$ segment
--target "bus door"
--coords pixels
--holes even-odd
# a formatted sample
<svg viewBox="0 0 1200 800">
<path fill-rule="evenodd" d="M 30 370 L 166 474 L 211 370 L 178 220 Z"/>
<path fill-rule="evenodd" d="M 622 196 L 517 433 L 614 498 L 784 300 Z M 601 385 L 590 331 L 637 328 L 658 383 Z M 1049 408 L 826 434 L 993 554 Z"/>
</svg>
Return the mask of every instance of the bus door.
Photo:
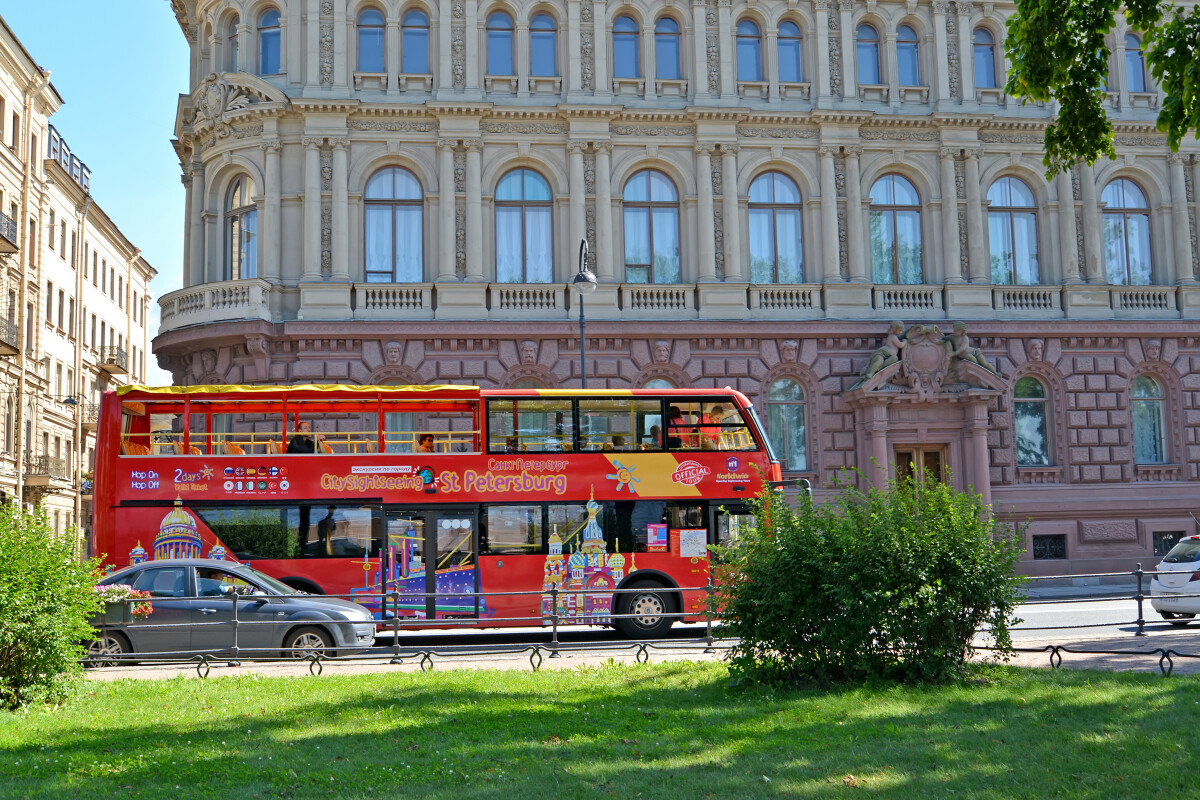
<svg viewBox="0 0 1200 800">
<path fill-rule="evenodd" d="M 755 516 L 749 506 L 735 502 L 712 503 L 715 509 L 713 529 L 710 533 L 710 543 L 722 546 L 728 546 L 736 542 L 739 534 L 752 529 L 756 522 Z"/>
<path fill-rule="evenodd" d="M 399 615 L 421 619 L 475 618 L 481 613 L 481 602 L 478 596 L 477 509 L 472 507 L 450 509 L 389 510 L 387 514 L 387 543 L 386 548 L 387 592 L 399 591 Z"/>
</svg>

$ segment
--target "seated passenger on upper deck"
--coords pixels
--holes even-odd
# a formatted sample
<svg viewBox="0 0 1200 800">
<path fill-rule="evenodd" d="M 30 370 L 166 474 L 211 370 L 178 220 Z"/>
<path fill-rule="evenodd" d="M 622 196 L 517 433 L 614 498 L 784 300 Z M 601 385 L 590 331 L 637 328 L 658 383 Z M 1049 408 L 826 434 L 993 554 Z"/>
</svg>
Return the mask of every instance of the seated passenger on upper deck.
<svg viewBox="0 0 1200 800">
<path fill-rule="evenodd" d="M 306 421 L 300 421 L 296 427 L 296 433 L 289 442 L 286 453 L 309 453 L 322 452 L 322 448 L 318 447 L 317 442 L 324 443 L 324 435 L 320 433 L 313 434 L 310 423 Z"/>
<path fill-rule="evenodd" d="M 418 452 L 427 453 L 434 453 L 434 436 L 430 433 L 421 433 L 418 438 Z"/>
</svg>

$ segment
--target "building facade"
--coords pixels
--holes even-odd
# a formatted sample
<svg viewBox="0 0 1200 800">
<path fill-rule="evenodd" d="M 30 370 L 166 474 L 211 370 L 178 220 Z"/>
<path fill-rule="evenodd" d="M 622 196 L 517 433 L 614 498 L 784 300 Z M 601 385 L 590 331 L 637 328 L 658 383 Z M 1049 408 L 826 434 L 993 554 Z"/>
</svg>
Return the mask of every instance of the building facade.
<svg viewBox="0 0 1200 800">
<path fill-rule="evenodd" d="M 1044 179 L 1041 139 L 1054 109 L 1012 100 L 1003 92 L 1006 3 L 762 0 L 493 2 L 489 0 L 171 0 L 191 52 L 189 93 L 180 96 L 175 137 L 187 189 L 185 287 L 163 297 L 155 354 L 177 383 L 477 383 L 488 387 L 577 386 L 581 377 L 580 313 L 586 311 L 588 387 L 733 386 L 754 400 L 791 475 L 825 485 L 848 466 L 877 484 L 905 471 L 933 471 L 980 492 L 1003 514 L 1030 522 L 1025 568 L 1030 572 L 1097 571 L 1150 562 L 1179 535 L 1197 531 L 1190 513 L 1200 480 L 1200 401 L 1192 366 L 1200 362 L 1200 251 L 1195 236 L 1200 149 L 1172 154 L 1153 124 L 1162 98 L 1146 72 L 1139 39 L 1120 28 L 1113 33 L 1109 102 L 1120 157 Z M 583 240 L 596 289 L 581 297 L 574 285 Z"/>
<path fill-rule="evenodd" d="M 149 282 L 156 273 L 90 195 L 90 171 L 49 121 L 63 101 L 50 81 L 50 73 L 38 66 L 11 29 L 0 18 L 0 121 L 4 146 L 0 148 L 0 262 L 3 266 L 6 302 L 0 334 L 0 497 L 43 506 L 55 530 L 86 529 L 90 515 L 93 454 L 99 394 L 104 388 L 144 377 L 148 344 Z"/>
</svg>

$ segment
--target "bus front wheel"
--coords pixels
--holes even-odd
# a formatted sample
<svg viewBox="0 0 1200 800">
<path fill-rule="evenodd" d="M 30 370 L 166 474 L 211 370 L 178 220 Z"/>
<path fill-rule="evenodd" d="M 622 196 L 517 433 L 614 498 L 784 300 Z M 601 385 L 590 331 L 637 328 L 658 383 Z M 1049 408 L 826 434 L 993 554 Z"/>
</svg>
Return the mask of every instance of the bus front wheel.
<svg viewBox="0 0 1200 800">
<path fill-rule="evenodd" d="M 622 634 L 633 639 L 643 639 L 658 638 L 666 634 L 673 622 L 673 604 L 669 593 L 657 584 L 643 582 L 628 587 L 629 591 L 621 593 L 617 605 L 619 617 L 614 624 Z"/>
</svg>

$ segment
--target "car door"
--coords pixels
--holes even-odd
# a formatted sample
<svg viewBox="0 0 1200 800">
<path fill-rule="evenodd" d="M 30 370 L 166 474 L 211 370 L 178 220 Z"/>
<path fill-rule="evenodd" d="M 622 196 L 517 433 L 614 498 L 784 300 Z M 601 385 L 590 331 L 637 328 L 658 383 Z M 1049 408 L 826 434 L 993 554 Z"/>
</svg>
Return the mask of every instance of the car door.
<svg viewBox="0 0 1200 800">
<path fill-rule="evenodd" d="M 153 612 L 147 617 L 134 619 L 125 629 L 136 653 L 165 653 L 188 651 L 191 647 L 191 602 L 188 598 L 191 567 L 177 566 L 151 566 L 136 573 L 128 582 L 134 589 L 150 592 Z"/>
<path fill-rule="evenodd" d="M 278 649 L 282 641 L 286 616 L 285 600 L 277 595 L 270 595 L 263 588 L 232 571 L 199 566 L 196 570 L 198 598 L 192 612 L 192 649 L 199 651 L 230 651 L 233 645 L 234 602 L 236 597 L 238 626 L 237 641 L 240 651 Z"/>
</svg>

